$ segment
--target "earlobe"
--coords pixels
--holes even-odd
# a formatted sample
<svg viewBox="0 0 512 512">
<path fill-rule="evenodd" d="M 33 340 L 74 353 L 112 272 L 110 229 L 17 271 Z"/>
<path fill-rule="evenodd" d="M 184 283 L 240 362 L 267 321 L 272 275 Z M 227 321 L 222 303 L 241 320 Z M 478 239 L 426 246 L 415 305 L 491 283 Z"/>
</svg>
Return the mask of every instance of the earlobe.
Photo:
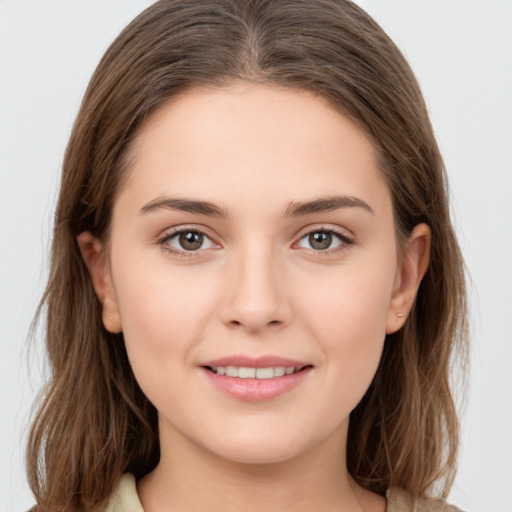
<svg viewBox="0 0 512 512">
<path fill-rule="evenodd" d="M 122 331 L 121 322 L 116 299 L 113 287 L 109 268 L 105 256 L 103 243 L 89 232 L 84 232 L 77 236 L 77 241 L 83 258 L 89 272 L 94 289 L 98 298 L 102 305 L 102 315 L 103 323 L 107 331 L 114 333 L 118 333 Z"/>
<path fill-rule="evenodd" d="M 421 282 L 428 268 L 430 258 L 431 236 L 431 231 L 428 225 L 424 224 L 419 224 L 412 230 L 411 234 L 406 243 L 399 267 L 396 274 L 393 292 L 389 307 L 386 328 L 386 333 L 391 334 L 399 330 L 403 325 L 413 305 Z"/>
</svg>

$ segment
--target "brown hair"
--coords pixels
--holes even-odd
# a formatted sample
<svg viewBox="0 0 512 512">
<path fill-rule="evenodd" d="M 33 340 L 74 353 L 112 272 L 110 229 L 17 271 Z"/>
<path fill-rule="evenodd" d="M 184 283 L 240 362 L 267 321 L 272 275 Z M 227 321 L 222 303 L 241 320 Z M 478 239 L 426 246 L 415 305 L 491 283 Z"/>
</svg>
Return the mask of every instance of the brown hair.
<svg viewBox="0 0 512 512">
<path fill-rule="evenodd" d="M 102 327 L 101 310 L 76 241 L 77 235 L 86 230 L 106 239 L 115 195 L 127 166 L 124 161 L 138 128 L 148 115 L 173 96 L 195 86 L 220 86 L 236 79 L 315 92 L 355 121 L 373 142 L 392 193 L 398 240 L 403 242 L 414 226 L 424 221 L 432 228 L 431 264 L 421 284 L 413 310 L 403 329 L 388 337 L 375 379 L 350 419 L 347 463 L 350 473 L 363 486 L 382 495 L 390 485 L 406 488 L 414 498 L 431 493 L 433 483 L 443 481 L 442 495 L 446 495 L 454 476 L 459 427 L 448 380 L 455 354 L 464 362 L 466 322 L 464 271 L 460 253 L 451 224 L 443 164 L 419 87 L 404 57 L 378 25 L 362 10 L 348 0 L 161 0 L 139 15 L 112 44 L 96 69 L 83 100 L 65 155 L 60 193 L 55 220 L 50 277 L 39 311 L 47 313 L 47 348 L 52 372 L 31 431 L 28 449 L 28 474 L 40 511 L 99 510 L 123 472 L 132 472 L 138 479 L 156 466 L 159 456 L 157 413 L 137 385 L 126 355 L 122 334 L 110 334 Z"/>
</svg>

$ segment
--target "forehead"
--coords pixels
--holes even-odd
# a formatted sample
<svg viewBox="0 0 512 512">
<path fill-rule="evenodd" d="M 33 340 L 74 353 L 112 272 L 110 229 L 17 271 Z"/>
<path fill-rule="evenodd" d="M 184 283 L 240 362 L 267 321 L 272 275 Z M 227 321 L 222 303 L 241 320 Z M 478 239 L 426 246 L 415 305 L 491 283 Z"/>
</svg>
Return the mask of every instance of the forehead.
<svg viewBox="0 0 512 512">
<path fill-rule="evenodd" d="M 306 195 L 321 196 L 339 194 L 359 196 L 376 202 L 389 201 L 389 193 L 383 174 L 378 168 L 375 147 L 355 124 L 330 106 L 324 99 L 309 92 L 255 85 L 242 82 L 219 88 L 199 88 L 190 90 L 172 99 L 148 118 L 139 131 L 132 149 L 132 157 L 124 190 L 134 192 L 143 200 L 149 201 L 158 195 L 167 194 L 189 196 L 222 202 L 258 196 L 268 205 L 286 199 L 284 195 L 300 200 Z"/>
</svg>

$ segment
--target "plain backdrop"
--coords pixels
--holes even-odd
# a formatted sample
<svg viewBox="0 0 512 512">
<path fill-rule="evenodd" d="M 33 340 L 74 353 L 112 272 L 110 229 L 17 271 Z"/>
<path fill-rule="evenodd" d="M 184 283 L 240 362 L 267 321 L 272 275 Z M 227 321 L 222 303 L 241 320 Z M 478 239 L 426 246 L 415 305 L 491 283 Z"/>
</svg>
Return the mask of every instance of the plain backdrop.
<svg viewBox="0 0 512 512">
<path fill-rule="evenodd" d="M 451 185 L 453 214 L 471 278 L 472 344 L 472 372 L 463 423 L 460 470 L 449 500 L 468 512 L 512 512 L 512 157 L 512 0 L 362 0 L 358 1 L 385 28 L 405 54 L 420 80 L 447 167 Z M 28 329 L 45 281 L 52 218 L 62 157 L 70 130 L 88 79 L 107 46 L 129 20 L 152 2 L 145 0 L 0 0 L 0 453 L 0 512 L 27 510 L 33 502 L 24 473 L 24 449 L 30 406 L 42 382 L 41 336 L 36 337 L 36 347 L 28 359 L 26 345 Z"/>
</svg>

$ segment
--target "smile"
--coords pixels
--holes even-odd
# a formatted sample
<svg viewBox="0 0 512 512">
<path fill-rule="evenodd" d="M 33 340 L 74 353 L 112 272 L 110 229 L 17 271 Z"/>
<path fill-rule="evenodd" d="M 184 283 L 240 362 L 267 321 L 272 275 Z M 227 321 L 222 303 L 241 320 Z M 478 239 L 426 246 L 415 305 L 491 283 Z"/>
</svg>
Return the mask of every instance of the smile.
<svg viewBox="0 0 512 512">
<path fill-rule="evenodd" d="M 293 374 L 302 369 L 291 366 L 282 366 L 257 368 L 253 367 L 221 366 L 217 367 L 208 367 L 209 370 L 218 375 L 225 375 L 228 377 L 233 377 L 241 379 L 270 379 Z"/>
<path fill-rule="evenodd" d="M 307 379 L 313 369 L 313 365 L 295 360 L 272 356 L 255 357 L 239 356 L 231 356 L 206 362 L 200 365 L 205 375 L 213 386 L 229 396 L 238 400 L 250 402 L 260 402 L 274 399 L 290 392 Z"/>
</svg>

